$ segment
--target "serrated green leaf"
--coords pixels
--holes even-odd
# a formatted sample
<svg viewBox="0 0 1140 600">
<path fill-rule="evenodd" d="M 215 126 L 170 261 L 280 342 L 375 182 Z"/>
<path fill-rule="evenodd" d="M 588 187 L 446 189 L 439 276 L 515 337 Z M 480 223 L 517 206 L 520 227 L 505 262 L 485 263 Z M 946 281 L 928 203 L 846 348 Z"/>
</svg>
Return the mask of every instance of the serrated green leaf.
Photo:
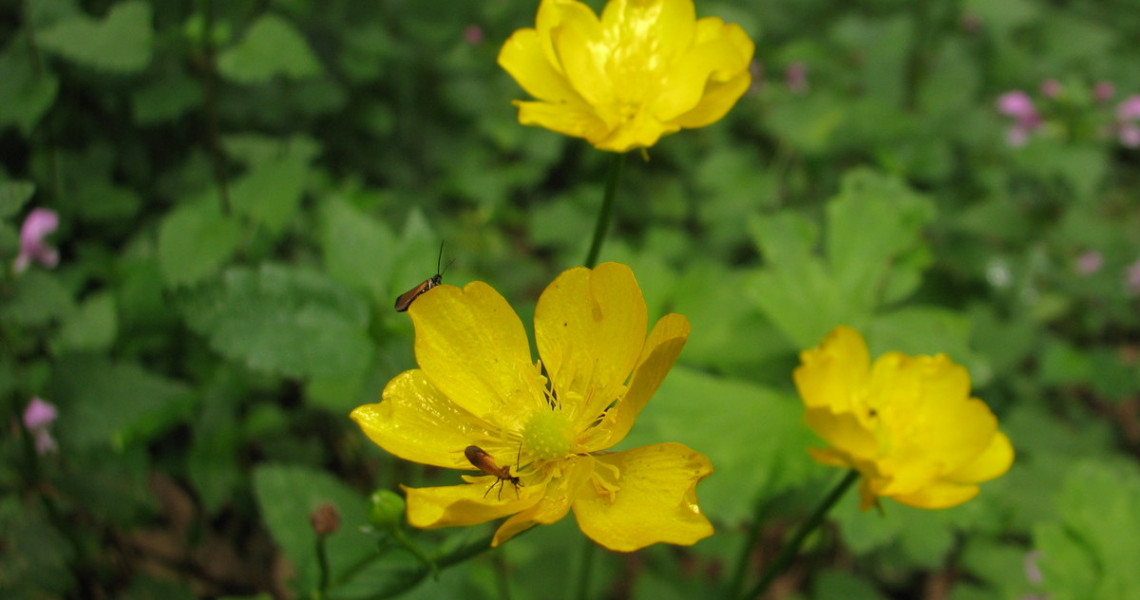
<svg viewBox="0 0 1140 600">
<path fill-rule="evenodd" d="M 305 188 L 311 161 L 319 152 L 319 147 L 312 139 L 296 137 L 283 143 L 275 141 L 271 143 L 275 150 L 272 156 L 252 161 L 251 170 L 233 184 L 230 189 L 230 200 L 234 210 L 247 216 L 256 222 L 266 225 L 271 231 L 279 232 L 287 225 L 296 212 Z"/>
<path fill-rule="evenodd" d="M 41 118 L 53 104 L 58 94 L 59 80 L 54 74 L 45 69 L 35 70 L 35 59 L 29 50 L 29 44 L 23 35 L 16 35 L 0 57 L 0 81 L 4 82 L 0 87 L 0 131 L 11 125 L 16 125 L 25 136 L 30 133 Z"/>
<path fill-rule="evenodd" d="M 337 531 L 327 536 L 326 543 L 331 574 L 334 581 L 348 568 L 354 566 L 375 553 L 375 540 L 360 531 L 367 524 L 365 500 L 363 496 L 329 474 L 301 466 L 267 465 L 256 469 L 253 475 L 253 486 L 264 521 L 277 543 L 296 569 L 297 573 L 294 589 L 306 596 L 318 583 L 318 566 L 315 552 L 316 536 L 310 523 L 310 514 L 324 503 L 333 504 L 340 516 L 340 525 Z"/>
<path fill-rule="evenodd" d="M 167 214 L 159 228 L 158 235 L 158 260 L 165 283 L 169 286 L 179 286 L 198 282 L 214 274 L 234 255 L 241 240 L 242 228 L 238 220 L 223 215 L 215 200 L 206 199 L 179 207 Z"/>
<path fill-rule="evenodd" d="M 191 407 L 193 397 L 189 388 L 184 384 L 145 370 L 136 364 L 127 362 L 114 362 L 102 357 L 76 355 L 61 358 L 53 371 L 52 399 L 59 405 L 58 438 L 65 448 L 82 449 L 99 444 L 111 444 L 122 447 L 137 439 L 146 440 L 181 419 Z"/>
<path fill-rule="evenodd" d="M 57 339 L 52 347 L 58 354 L 67 351 L 86 351 L 107 350 L 114 343 L 118 327 L 118 323 L 114 295 L 105 292 L 92 295 L 65 319 Z"/>
<path fill-rule="evenodd" d="M 184 314 L 191 328 L 208 339 L 214 349 L 225 356 L 259 370 L 299 378 L 358 374 L 365 369 L 372 355 L 372 343 L 367 334 L 368 306 L 355 294 L 319 273 L 273 265 L 264 265 L 257 271 L 236 267 L 225 271 L 221 282 L 190 294 L 183 303 Z"/>
<path fill-rule="evenodd" d="M 33 196 L 35 192 L 35 184 L 27 181 L 7 181 L 0 184 L 0 219 L 6 219 L 11 217 L 18 213 L 22 208 Z"/>
<path fill-rule="evenodd" d="M 1140 555 L 1140 516 L 1135 509 L 1140 503 L 1140 472 L 1132 462 L 1103 463 L 1089 461 L 1076 464 L 1066 477 L 1064 486 L 1057 499 L 1059 522 L 1042 523 L 1034 531 L 1035 545 L 1041 553 L 1038 563 L 1043 575 L 1043 587 L 1051 598 L 1057 600 L 1113 600 L 1133 597 L 1140 588 L 1140 569 L 1136 569 Z"/>
<path fill-rule="evenodd" d="M 323 203 L 321 211 L 321 243 L 326 271 L 334 279 L 367 293 L 377 305 L 386 305 L 394 295 L 388 286 L 396 245 L 395 236 L 387 226 L 370 215 L 343 201 L 330 199 Z"/>
<path fill-rule="evenodd" d="M 132 73 L 144 69 L 151 61 L 153 31 L 152 24 L 152 10 L 149 3 L 141 0 L 133 0 L 113 5 L 101 21 L 85 15 L 76 15 L 57 22 L 36 34 L 37 44 L 45 50 L 82 65 L 125 73 Z"/>
<path fill-rule="evenodd" d="M 238 44 L 222 53 L 218 59 L 218 71 L 226 78 L 241 84 L 259 84 L 266 83 L 276 76 L 282 76 L 292 79 L 303 79 L 320 75 L 323 69 L 305 39 L 289 21 L 277 15 L 267 14 L 260 17 L 248 30 L 245 36 Z"/>
</svg>

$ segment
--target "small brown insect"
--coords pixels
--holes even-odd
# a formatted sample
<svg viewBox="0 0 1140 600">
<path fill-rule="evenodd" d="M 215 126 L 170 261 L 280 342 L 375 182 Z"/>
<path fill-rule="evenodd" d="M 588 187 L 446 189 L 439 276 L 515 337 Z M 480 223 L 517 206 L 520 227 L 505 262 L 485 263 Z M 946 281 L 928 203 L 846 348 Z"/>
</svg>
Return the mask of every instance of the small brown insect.
<svg viewBox="0 0 1140 600">
<path fill-rule="evenodd" d="M 437 273 L 411 289 L 402 294 L 396 299 L 395 308 L 396 312 L 405 312 L 410 306 L 414 300 L 431 289 L 441 284 L 442 280 L 442 273 L 440 269 L 443 247 L 442 241 L 439 256 L 437 259 Z"/>
<path fill-rule="evenodd" d="M 518 498 L 518 489 L 521 485 L 519 477 L 511 475 L 509 466 L 500 467 L 488 453 L 478 446 L 470 445 L 463 450 L 466 457 L 472 465 L 487 474 L 499 478 L 487 490 L 482 497 L 486 498 L 487 493 L 497 485 L 501 486 L 497 498 L 501 500 L 501 493 L 504 482 L 509 482 L 515 486 L 516 496 Z"/>
</svg>

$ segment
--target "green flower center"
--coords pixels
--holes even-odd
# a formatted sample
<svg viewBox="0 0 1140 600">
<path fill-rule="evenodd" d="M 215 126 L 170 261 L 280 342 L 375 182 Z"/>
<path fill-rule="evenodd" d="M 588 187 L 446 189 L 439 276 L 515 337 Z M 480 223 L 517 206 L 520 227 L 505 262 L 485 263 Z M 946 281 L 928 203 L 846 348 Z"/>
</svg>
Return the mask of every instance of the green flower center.
<svg viewBox="0 0 1140 600">
<path fill-rule="evenodd" d="M 534 413 L 523 429 L 522 436 L 524 447 L 527 452 L 539 460 L 551 460 L 564 457 L 570 454 L 573 431 L 569 420 L 560 410 L 548 411 L 543 410 Z"/>
</svg>

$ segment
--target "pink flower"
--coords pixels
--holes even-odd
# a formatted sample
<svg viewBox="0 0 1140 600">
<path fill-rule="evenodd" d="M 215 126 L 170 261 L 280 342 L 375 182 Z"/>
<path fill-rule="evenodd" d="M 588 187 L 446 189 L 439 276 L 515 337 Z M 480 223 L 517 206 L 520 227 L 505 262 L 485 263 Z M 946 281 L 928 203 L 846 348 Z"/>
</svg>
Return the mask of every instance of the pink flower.
<svg viewBox="0 0 1140 600">
<path fill-rule="evenodd" d="M 1135 148 L 1140 147 L 1140 123 L 1136 122 L 1140 119 L 1140 95 L 1134 95 L 1127 98 L 1117 106 L 1117 127 L 1118 137 L 1122 145 L 1129 148 Z"/>
<path fill-rule="evenodd" d="M 38 208 L 29 213 L 22 226 L 20 236 L 20 251 L 14 262 L 13 267 L 16 273 L 24 272 L 33 261 L 38 262 L 46 267 L 51 268 L 57 265 L 59 260 L 58 250 L 47 245 L 43 238 L 57 229 L 59 223 L 58 214 L 54 211 L 48 209 Z"/>
<path fill-rule="evenodd" d="M 1115 87 L 1113 83 L 1108 81 L 1099 81 L 1094 88 L 1094 96 L 1097 101 L 1103 104 L 1108 102 L 1115 94 Z"/>
<path fill-rule="evenodd" d="M 1004 94 L 997 99 L 997 108 L 1000 113 L 1014 118 L 1015 122 L 1007 132 L 1007 142 L 1010 146 L 1017 147 L 1023 146 L 1028 141 L 1029 135 L 1035 131 L 1041 124 L 1041 119 L 1030 97 L 1024 91 L 1016 90 Z"/>
<path fill-rule="evenodd" d="M 466 27 L 464 31 L 464 39 L 468 44 L 473 46 L 481 43 L 484 38 L 483 30 L 477 25 L 472 24 Z"/>
<path fill-rule="evenodd" d="M 29 403 L 22 416 L 24 427 L 35 437 L 36 450 L 41 455 L 56 451 L 58 447 L 49 430 L 52 424 L 58 416 L 58 412 L 55 406 L 35 396 Z"/>
<path fill-rule="evenodd" d="M 1082 253 L 1077 261 L 1076 269 L 1079 274 L 1084 275 L 1090 275 L 1100 270 L 1103 265 L 1103 256 L 1098 251 L 1093 250 Z"/>
<path fill-rule="evenodd" d="M 1136 294 L 1140 294 L 1140 258 L 1126 268 L 1126 284 L 1128 291 L 1135 295 Z"/>
<path fill-rule="evenodd" d="M 785 73 L 785 82 L 790 91 L 796 94 L 805 94 L 809 89 L 809 85 L 807 77 L 808 69 L 807 64 L 801 61 L 796 61 L 788 66 Z"/>
<path fill-rule="evenodd" d="M 1135 120 L 1140 119 L 1140 95 L 1134 95 L 1127 98 L 1118 105 L 1117 110 L 1117 116 L 1119 120 L 1124 121 Z"/>
<path fill-rule="evenodd" d="M 1041 92 L 1045 97 L 1053 99 L 1059 97 L 1062 91 L 1062 85 L 1058 80 L 1051 78 L 1042 81 L 1040 88 Z"/>
</svg>

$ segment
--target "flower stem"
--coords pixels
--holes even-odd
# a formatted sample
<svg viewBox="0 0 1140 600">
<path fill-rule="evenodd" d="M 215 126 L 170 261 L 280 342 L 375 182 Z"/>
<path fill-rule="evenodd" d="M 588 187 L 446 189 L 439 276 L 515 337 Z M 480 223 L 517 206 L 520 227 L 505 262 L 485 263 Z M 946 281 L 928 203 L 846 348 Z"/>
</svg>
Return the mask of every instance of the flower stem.
<svg viewBox="0 0 1140 600">
<path fill-rule="evenodd" d="M 326 541 L 327 535 L 319 533 L 316 538 L 316 552 L 319 570 L 319 578 L 318 593 L 314 596 L 318 598 L 323 598 L 328 590 L 330 578 L 330 569 Z"/>
<path fill-rule="evenodd" d="M 822 523 L 824 518 L 829 511 L 860 476 L 859 472 L 851 469 L 846 475 L 827 495 L 808 519 L 802 524 L 793 537 L 781 550 L 774 561 L 768 566 L 755 586 L 741 598 L 746 599 L 754 599 L 760 597 L 768 588 L 774 580 L 798 554 L 805 539 Z"/>
<path fill-rule="evenodd" d="M 430 557 L 425 554 L 408 538 L 403 529 L 397 527 L 392 529 L 392 533 L 393 537 L 401 546 L 407 550 L 423 563 L 429 570 L 436 581 L 439 577 L 439 568 L 436 562 Z"/>
<path fill-rule="evenodd" d="M 587 600 L 590 596 L 589 592 L 593 566 L 597 546 L 590 538 L 583 536 L 584 545 L 581 552 L 576 592 L 574 597 L 578 600 Z"/>
<path fill-rule="evenodd" d="M 588 268 L 594 268 L 605 237 L 612 219 L 613 208 L 618 184 L 625 160 L 625 153 L 614 153 L 608 170 L 603 202 L 599 214 L 590 248 L 584 264 Z"/>
</svg>

